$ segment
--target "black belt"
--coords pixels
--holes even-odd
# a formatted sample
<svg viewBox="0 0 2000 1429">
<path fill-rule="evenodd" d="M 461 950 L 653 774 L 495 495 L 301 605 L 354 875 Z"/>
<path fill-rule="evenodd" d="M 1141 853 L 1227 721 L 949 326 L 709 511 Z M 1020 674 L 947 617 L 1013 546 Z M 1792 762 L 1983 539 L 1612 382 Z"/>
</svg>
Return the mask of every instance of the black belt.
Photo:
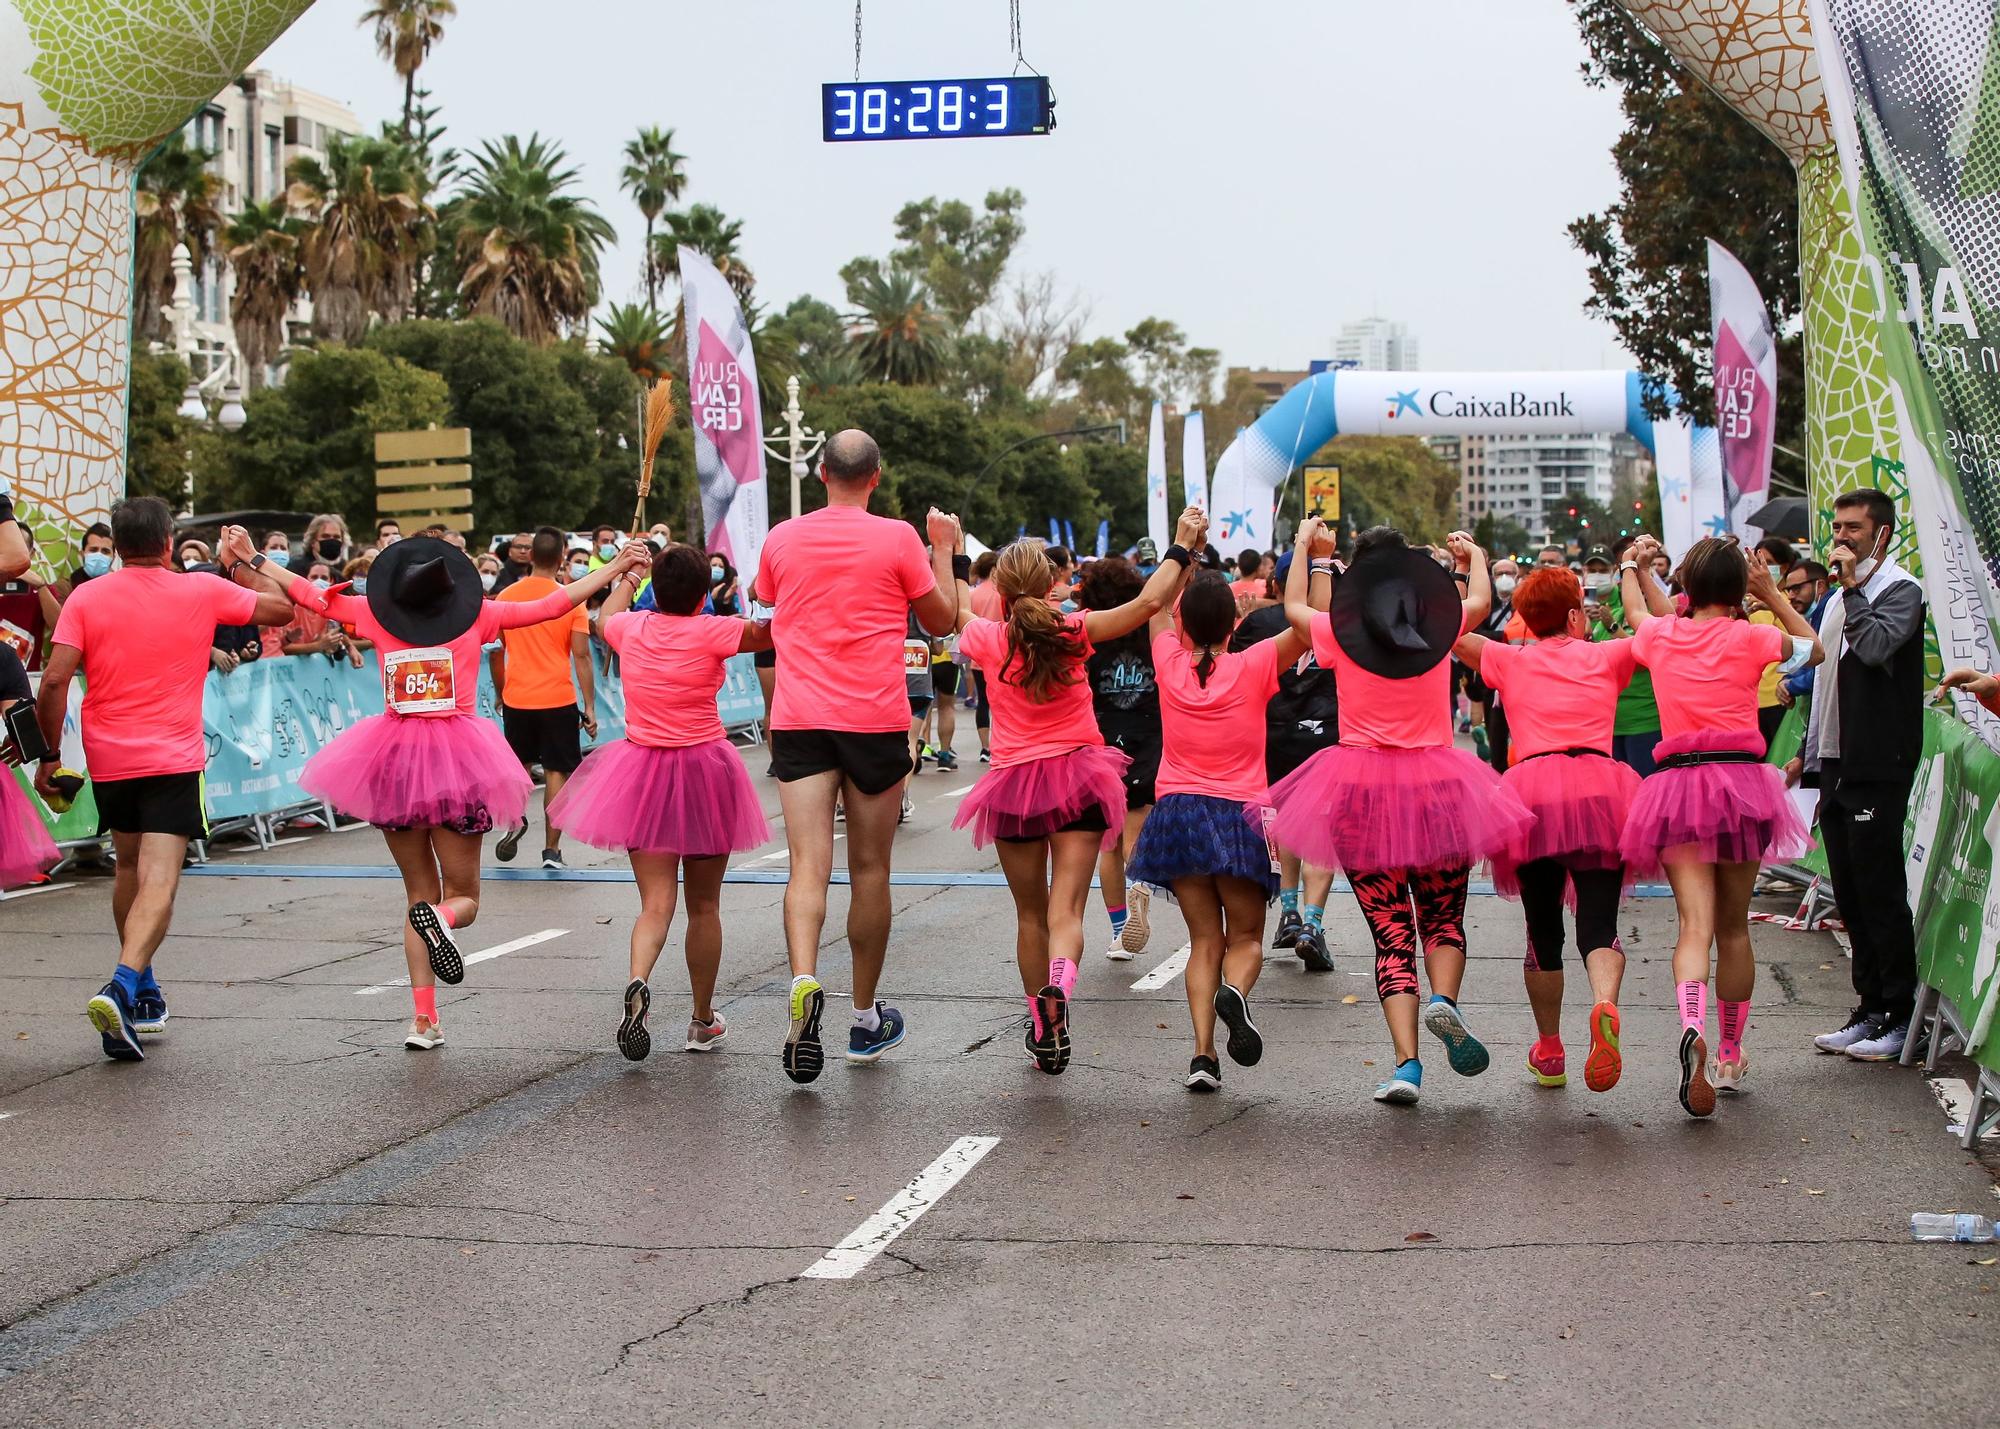
<svg viewBox="0 0 2000 1429">
<path fill-rule="evenodd" d="M 1543 751 L 1537 754 L 1523 757 L 1519 762 L 1524 763 L 1537 759 L 1555 756 L 1567 756 L 1571 757 L 1592 756 L 1608 759 L 1612 756 L 1601 750 L 1588 747 L 1572 747 L 1564 749 Z"/>
<path fill-rule="evenodd" d="M 1715 764 L 1757 764 L 1766 762 L 1763 756 L 1742 751 L 1698 751 L 1661 757 L 1656 760 L 1656 768 L 1662 770 L 1693 767 Z"/>
</svg>

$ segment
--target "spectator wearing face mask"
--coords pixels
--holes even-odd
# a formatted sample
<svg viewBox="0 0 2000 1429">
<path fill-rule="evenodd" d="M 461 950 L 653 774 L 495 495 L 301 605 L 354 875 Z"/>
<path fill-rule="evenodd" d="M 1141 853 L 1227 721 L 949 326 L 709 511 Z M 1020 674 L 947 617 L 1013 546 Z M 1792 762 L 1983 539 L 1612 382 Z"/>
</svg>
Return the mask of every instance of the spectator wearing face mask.
<svg viewBox="0 0 2000 1429">
<path fill-rule="evenodd" d="M 486 599 L 492 599 L 497 588 L 502 568 L 502 563 L 499 557 L 491 552 L 486 552 L 475 558 L 475 567 L 479 574 L 482 590 Z"/>
<path fill-rule="evenodd" d="M 591 547 L 580 542 L 572 542 L 568 550 L 562 579 L 569 581 L 577 581 L 586 578 L 593 567 Z"/>
<path fill-rule="evenodd" d="M 337 514 L 321 514 L 313 517 L 305 530 L 301 551 L 302 558 L 324 560 L 337 571 L 352 556 L 347 529 L 343 518 Z"/>
<path fill-rule="evenodd" d="M 337 579 L 346 582 L 349 587 L 349 593 L 359 597 L 366 597 L 368 576 L 375 557 L 371 554 L 357 556 L 341 567 Z M 365 651 L 373 648 L 372 643 L 353 626 L 342 624 L 341 628 L 352 648 Z"/>
<path fill-rule="evenodd" d="M 114 553 L 111 529 L 107 523 L 96 522 L 85 528 L 82 536 L 80 562 L 58 594 L 66 598 L 68 593 L 89 580 L 109 573 L 112 567 Z"/>
<path fill-rule="evenodd" d="M 360 652 L 348 638 L 345 628 L 317 611 L 295 605 L 293 620 L 283 628 L 266 628 L 265 657 L 270 658 L 276 655 L 299 657 L 324 656 L 331 661 L 344 661 L 358 669 L 364 664 Z M 332 569 L 325 561 L 312 560 L 303 572 L 317 590 L 326 591 L 332 583 Z"/>
<path fill-rule="evenodd" d="M 588 567 L 594 570 L 615 558 L 622 544 L 622 536 L 618 529 L 610 525 L 600 524 L 592 530 L 591 553 Z"/>
<path fill-rule="evenodd" d="M 289 569 L 292 558 L 290 538 L 283 531 L 273 530 L 266 533 L 261 548 L 269 564 L 275 565 L 282 569 Z"/>
<path fill-rule="evenodd" d="M 742 615 L 738 572 L 724 557 L 712 554 L 710 558 L 711 601 L 713 614 L 720 616 L 738 616 Z"/>
</svg>

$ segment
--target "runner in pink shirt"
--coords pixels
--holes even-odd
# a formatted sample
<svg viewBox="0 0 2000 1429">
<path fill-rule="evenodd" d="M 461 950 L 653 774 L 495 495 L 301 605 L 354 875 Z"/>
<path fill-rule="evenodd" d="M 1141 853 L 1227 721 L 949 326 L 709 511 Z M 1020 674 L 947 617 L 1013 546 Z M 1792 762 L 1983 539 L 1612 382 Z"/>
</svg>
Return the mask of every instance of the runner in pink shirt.
<svg viewBox="0 0 2000 1429">
<path fill-rule="evenodd" d="M 86 685 L 81 712 L 81 738 L 102 834 L 109 834 L 117 858 L 113 902 L 121 955 L 113 978 L 86 1006 L 107 1056 L 115 1060 L 144 1060 L 138 1037 L 163 1032 L 168 1016 L 166 997 L 151 967 L 168 929 L 189 841 L 206 835 L 202 709 L 216 625 L 280 625 L 290 618 L 290 603 L 275 594 L 260 594 L 210 574 L 178 572 L 169 563 L 173 525 L 172 508 L 156 497 L 123 501 L 112 511 L 113 542 L 123 567 L 75 588 L 62 610 L 42 676 L 37 713 L 48 751 L 35 777 L 38 793 L 53 797 L 71 681 L 80 670 Z"/>
<path fill-rule="evenodd" d="M 404 940 L 415 1008 L 404 1046 L 424 1051 L 442 1044 L 435 981 L 458 984 L 465 966 L 452 932 L 472 925 L 479 909 L 481 837 L 523 819 L 532 785 L 495 722 L 476 713 L 480 649 L 504 630 L 564 618 L 622 572 L 644 567 L 649 547 L 634 541 L 618 559 L 535 602 L 511 604 L 485 600 L 477 570 L 464 551 L 436 537 L 410 537 L 388 545 L 371 566 L 365 599 L 337 588 L 323 592 L 299 574 L 284 578 L 249 545 L 247 535 L 225 538 L 224 560 L 235 562 L 297 605 L 354 628 L 372 644 L 383 674 L 385 711 L 347 729 L 307 762 L 299 781 L 306 792 L 380 828 L 403 878 L 407 915 Z"/>
<path fill-rule="evenodd" d="M 1126 877 L 1174 899 L 1188 927 L 1191 947 L 1185 976 L 1195 1047 L 1184 1084 L 1191 1093 L 1214 1093 L 1222 1083 L 1214 1038 L 1217 1016 L 1228 1026 L 1227 1053 L 1239 1066 L 1259 1062 L 1264 1046 L 1246 1000 L 1261 970 L 1266 906 L 1278 895 L 1278 861 L 1271 837 L 1265 754 L 1268 703 L 1278 689 L 1278 674 L 1305 653 L 1306 639 L 1292 630 L 1236 653 L 1227 649 L 1238 619 L 1235 597 L 1222 573 L 1204 571 L 1191 578 L 1174 614 L 1153 620 L 1153 661 L 1162 721 L 1162 754 L 1155 782 L 1156 802 L 1140 833 Z"/>
<path fill-rule="evenodd" d="M 1017 909 L 1017 961 L 1030 1013 L 1026 1047 L 1044 1073 L 1061 1074 L 1073 1052 L 1068 1005 L 1077 979 L 1088 893 L 1098 853 L 1116 841 L 1124 826 L 1126 754 L 1103 744 L 1085 664 L 1096 644 L 1123 636 L 1164 612 L 1181 587 L 1207 522 L 1191 507 L 1180 518 L 1178 542 L 1136 598 L 1112 609 L 1065 615 L 1046 599 L 1057 573 L 1041 540 L 1023 537 L 1001 551 L 990 584 L 1000 595 L 1003 620 L 975 615 L 969 588 L 953 581 L 952 554 L 964 536 L 951 516 L 952 539 L 934 548 L 935 575 L 958 592 L 959 648 L 984 676 L 992 709 L 991 768 L 961 805 L 953 827 L 971 826 L 976 847 L 995 845 Z"/>
<path fill-rule="evenodd" d="M 1659 771 L 1644 781 L 1627 820 L 1621 848 L 1627 863 L 1644 873 L 1664 868 L 1676 900 L 1679 930 L 1673 960 L 1681 1016 L 1679 1101 L 1692 1117 L 1712 1115 L 1718 1091 L 1737 1091 L 1748 1063 L 1742 1048 L 1756 972 L 1748 925 L 1749 904 L 1760 862 L 1801 857 L 1812 845 L 1777 767 L 1765 762 L 1766 743 L 1758 728 L 1757 695 L 1765 668 L 1776 662 L 1784 675 L 1821 662 L 1821 646 L 1811 624 L 1779 593 L 1768 566 L 1749 562 L 1734 538 L 1701 540 L 1688 549 L 1679 567 L 1689 613 L 1678 617 L 1655 581 L 1640 578 L 1659 546 L 1644 536 L 1629 549 L 1620 570 L 1625 609 L 1635 625 L 1635 657 L 1653 676 L 1664 736 L 1655 753 Z M 1706 1018 L 1711 946 L 1720 1035 L 1714 1062 L 1707 1061 Z M 1782 628 L 1742 619 L 1745 595 L 1753 595 L 1782 621 Z"/>
<path fill-rule="evenodd" d="M 629 610 L 645 574 L 631 569 L 612 588 L 599 614 L 604 640 L 620 655 L 626 719 L 626 736 L 590 752 L 549 808 L 554 825 L 587 845 L 628 853 L 642 901 L 630 942 L 630 974 L 616 1043 L 628 1060 L 643 1060 L 651 1050 L 649 978 L 665 944 L 683 876 L 686 886 L 685 954 L 694 1004 L 684 1049 L 691 1052 L 718 1051 L 727 1029 L 712 1001 L 722 949 L 720 893 L 729 853 L 761 845 L 771 836 L 757 794 L 721 723 L 717 702 L 730 656 L 772 648 L 769 626 L 746 619 L 700 614 L 711 587 L 709 556 L 691 546 L 676 543 L 654 557 L 649 568 L 656 610 Z"/>
<path fill-rule="evenodd" d="M 1421 950 L 1432 993 L 1421 1022 L 1445 1043 L 1451 1068 L 1465 1077 L 1483 1072 L 1491 1060 L 1457 1006 L 1466 964 L 1465 910 L 1471 864 L 1500 852 L 1527 829 L 1533 817 L 1486 764 L 1453 745 L 1448 654 L 1458 638 L 1484 618 L 1491 599 L 1485 554 L 1461 531 L 1446 542 L 1458 569 L 1450 574 L 1391 527 L 1375 527 L 1356 538 L 1352 563 L 1336 582 L 1327 613 L 1316 613 L 1306 598 L 1308 555 L 1327 567 L 1332 547 L 1322 522 L 1302 521 L 1286 594 L 1286 611 L 1295 631 L 1311 638 L 1316 659 L 1336 676 L 1341 743 L 1320 751 L 1272 789 L 1278 842 L 1311 863 L 1346 871 L 1375 944 L 1376 986 L 1395 1049 L 1397 1068 L 1374 1092 L 1378 1102 L 1408 1104 L 1418 1101 L 1423 1070 L 1416 1053 L 1420 990 L 1415 962 Z"/>
<path fill-rule="evenodd" d="M 1524 836 L 1491 858 L 1496 887 L 1503 896 L 1522 900 L 1528 937 L 1523 979 L 1540 1036 L 1528 1054 L 1529 1070 L 1544 1087 L 1566 1084 L 1566 1055 L 1561 1039 L 1565 901 L 1575 909 L 1576 939 L 1593 993 L 1585 1081 L 1591 1091 L 1608 1091 L 1622 1074 L 1617 1003 L 1625 962 L 1616 927 L 1626 876 L 1619 844 L 1640 776 L 1610 755 L 1618 701 L 1636 666 L 1632 639 L 1591 642 L 1580 581 L 1567 567 L 1537 567 L 1518 583 L 1512 603 L 1534 642 L 1517 646 L 1468 633 L 1453 651 L 1491 689 L 1503 695 L 1516 760 L 1501 780 L 1536 818 Z"/>
<path fill-rule="evenodd" d="M 855 1064 L 875 1061 L 905 1035 L 903 1013 L 876 998 L 890 930 L 889 859 L 901 808 L 901 784 L 913 767 L 908 746 L 910 715 L 903 664 L 910 612 L 930 634 L 947 634 L 956 618 L 955 597 L 938 586 L 918 533 L 907 523 L 870 515 L 867 501 L 881 480 L 881 451 L 866 433 L 850 428 L 828 439 L 819 467 L 828 505 L 773 528 L 761 552 L 754 597 L 772 609 L 778 673 L 770 723 L 771 769 L 779 784 L 790 860 L 783 914 L 791 969 L 790 1025 L 782 1052 L 785 1073 L 797 1084 L 816 1080 L 825 1062 L 819 1033 L 825 998 L 816 970 L 831 872 L 836 805 L 845 811 L 850 892 L 847 931 L 853 971 L 853 1015 L 846 1058 Z M 932 546 L 952 547 L 950 521 L 935 515 L 929 533 Z"/>
</svg>

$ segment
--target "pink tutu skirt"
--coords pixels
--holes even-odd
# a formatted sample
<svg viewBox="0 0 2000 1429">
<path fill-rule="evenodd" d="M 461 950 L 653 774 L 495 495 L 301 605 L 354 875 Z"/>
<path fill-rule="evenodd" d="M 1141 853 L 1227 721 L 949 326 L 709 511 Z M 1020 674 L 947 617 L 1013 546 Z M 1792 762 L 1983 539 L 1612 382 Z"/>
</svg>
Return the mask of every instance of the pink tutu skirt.
<svg viewBox="0 0 2000 1429">
<path fill-rule="evenodd" d="M 1526 835 L 1533 817 L 1488 765 L 1453 747 L 1394 749 L 1342 745 L 1322 750 L 1272 788 L 1271 801 L 1278 810 L 1274 833 L 1278 845 L 1313 865 L 1349 872 L 1465 867 L 1496 854 Z"/>
<path fill-rule="evenodd" d="M 496 724 L 476 715 L 400 716 L 386 713 L 365 718 L 307 761 L 300 778 L 301 789 L 346 814 L 382 828 L 438 828 L 479 822 L 482 814 L 490 816 L 491 826 L 506 827 L 523 820 L 533 785 Z"/>
<path fill-rule="evenodd" d="M 1632 802 L 1642 782 L 1633 769 L 1602 754 L 1554 754 L 1520 760 L 1502 776 L 1502 787 L 1514 794 L 1535 818 L 1525 834 L 1491 857 L 1496 891 L 1509 898 L 1519 897 L 1518 866 L 1525 863 L 1551 858 L 1572 869 L 1607 870 L 1619 868 L 1623 861 L 1620 844 Z"/>
<path fill-rule="evenodd" d="M 1057 755 L 987 772 L 964 799 L 954 820 L 954 828 L 972 827 L 975 846 L 983 849 L 997 839 L 1039 839 L 1098 811 L 1105 822 L 1102 846 L 1109 848 L 1122 833 L 1127 803 L 1124 777 L 1131 760 L 1123 751 L 1102 745 L 1090 745 Z"/>
<path fill-rule="evenodd" d="M 549 819 L 567 835 L 595 848 L 695 858 L 722 856 L 766 843 L 771 834 L 748 774 L 729 742 L 720 739 L 681 748 L 656 748 L 620 739 L 590 752 L 549 807 Z"/>
<path fill-rule="evenodd" d="M 19 785 L 10 770 L 0 768 L 0 887 L 11 887 L 36 880 L 59 861 L 60 855 L 32 802 Z"/>
<path fill-rule="evenodd" d="M 1641 875 L 1657 874 L 1665 860 L 1746 863 L 1789 860 L 1803 856 L 1813 846 L 1808 830 L 1790 800 L 1781 771 L 1760 759 L 1753 763 L 1722 763 L 1663 769 L 1644 780 L 1630 810 L 1621 846 L 1626 864 Z M 1678 754 L 1705 751 L 1762 754 L 1766 745 L 1757 730 L 1729 732 L 1703 731 L 1662 740 L 1654 753 L 1659 761 Z"/>
</svg>

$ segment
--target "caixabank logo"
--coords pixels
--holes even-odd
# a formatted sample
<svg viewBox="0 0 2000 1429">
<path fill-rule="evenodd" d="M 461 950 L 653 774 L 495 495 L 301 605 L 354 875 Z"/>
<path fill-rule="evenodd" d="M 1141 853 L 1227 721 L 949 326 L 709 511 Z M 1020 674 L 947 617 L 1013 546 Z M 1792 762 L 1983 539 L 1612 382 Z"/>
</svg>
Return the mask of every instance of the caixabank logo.
<svg viewBox="0 0 2000 1429">
<path fill-rule="evenodd" d="M 1493 396 L 1462 394 L 1446 387 L 1431 392 L 1423 405 L 1433 417 L 1484 420 L 1509 420 L 1535 418 L 1572 417 L 1576 415 L 1571 393 L 1561 390 L 1551 393 L 1533 394 L 1517 389 Z M 1417 410 L 1413 393 L 1394 395 L 1392 402 Z"/>
</svg>

